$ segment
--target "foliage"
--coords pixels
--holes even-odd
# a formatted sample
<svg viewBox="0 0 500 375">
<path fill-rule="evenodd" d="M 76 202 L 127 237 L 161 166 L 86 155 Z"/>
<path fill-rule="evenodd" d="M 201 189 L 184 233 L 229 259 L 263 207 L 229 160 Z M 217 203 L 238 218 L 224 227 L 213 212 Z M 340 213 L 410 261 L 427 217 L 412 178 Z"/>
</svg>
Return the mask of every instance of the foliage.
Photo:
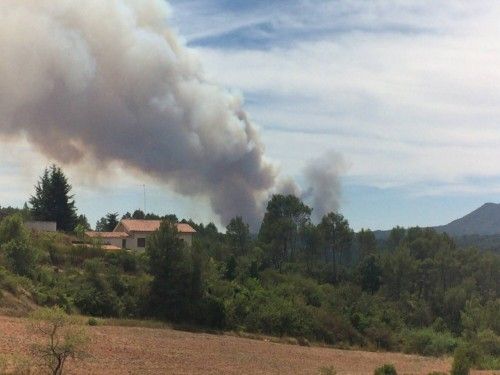
<svg viewBox="0 0 500 375">
<path fill-rule="evenodd" d="M 146 252 L 150 261 L 149 266 L 153 279 L 150 298 L 152 311 L 158 316 L 178 321 L 182 318 L 190 318 L 195 317 L 194 310 L 202 296 L 201 285 L 202 280 L 198 277 L 201 270 L 196 265 L 184 242 L 178 237 L 176 226 L 168 221 L 162 221 L 159 230 L 149 237 L 146 247 Z"/>
<path fill-rule="evenodd" d="M 245 255 L 249 249 L 250 243 L 251 241 L 249 225 L 244 223 L 242 217 L 237 217 L 232 219 L 227 226 L 226 237 L 228 241 L 229 245 L 232 249 L 235 255 L 240 256 Z"/>
<path fill-rule="evenodd" d="M 363 258 L 372 255 L 376 254 L 376 248 L 377 246 L 375 236 L 371 230 L 367 229 L 361 229 L 356 235 L 356 241 L 358 245 L 359 249 L 360 257 Z"/>
<path fill-rule="evenodd" d="M 270 260 L 274 267 L 279 269 L 287 259 L 293 259 L 297 245 L 297 239 L 300 229 L 309 222 L 312 209 L 306 205 L 293 195 L 273 195 L 267 206 L 266 212 L 259 233 L 259 237 L 262 242 L 268 244 L 269 254 Z"/>
<path fill-rule="evenodd" d="M 471 347 L 465 344 L 458 347 L 455 351 L 452 366 L 451 375 L 468 375 L 472 366 L 474 359 L 474 353 Z"/>
<path fill-rule="evenodd" d="M 339 262 L 341 261 L 342 255 L 349 250 L 352 242 L 353 234 L 352 230 L 349 227 L 349 223 L 342 215 L 332 212 L 323 217 L 319 227 L 324 239 L 326 246 L 330 248 L 332 255 L 331 257 L 333 266 L 333 281 L 337 281 L 338 277 L 337 260 L 340 256 Z"/>
<path fill-rule="evenodd" d="M 374 375 L 397 375 L 397 372 L 393 364 L 384 364 L 383 366 L 379 367 L 374 371 Z"/>
<path fill-rule="evenodd" d="M 28 241 L 18 240 L 12 240 L 1 247 L 2 250 L 5 254 L 11 269 L 16 273 L 20 275 L 27 276 L 33 275 L 37 266 L 38 252 Z"/>
<path fill-rule="evenodd" d="M 16 215 L 9 216 L 0 221 L 0 245 L 7 243 L 14 240 L 17 241 L 23 241 L 27 239 L 28 233 L 25 227 L 24 228 L 22 217 L 18 214 L 14 214 Z"/>
<path fill-rule="evenodd" d="M 80 214 L 77 218 L 76 222 L 76 226 L 75 228 L 79 226 L 84 230 L 86 231 L 91 229 L 91 227 L 86 216 L 84 214 Z"/>
<path fill-rule="evenodd" d="M 55 221 L 59 230 L 68 232 L 73 231 L 77 223 L 77 218 L 75 204 L 73 197 L 70 193 L 72 188 L 60 167 L 53 165 L 49 168 L 46 168 L 40 179 L 35 187 L 35 195 L 31 197 L 29 201 L 31 205 L 31 213 L 34 219 L 46 221 Z"/>
<path fill-rule="evenodd" d="M 113 231 L 116 226 L 117 226 L 119 222 L 118 217 L 118 213 L 114 212 L 116 213 L 110 213 L 106 214 L 106 216 L 100 219 L 96 224 L 96 231 L 103 232 L 109 232 Z"/>
<path fill-rule="evenodd" d="M 42 336 L 43 341 L 35 343 L 32 347 L 32 354 L 40 363 L 42 367 L 49 369 L 52 374 L 57 375 L 63 374 L 64 366 L 68 359 L 84 358 L 87 354 L 87 347 L 89 338 L 83 327 L 77 325 L 75 320 L 69 316 L 60 308 L 56 307 L 52 308 L 42 308 L 34 311 L 31 315 L 30 327 L 33 333 Z"/>
<path fill-rule="evenodd" d="M 447 236 L 428 229 L 395 227 L 386 242 L 380 241 L 373 246 L 372 233 L 365 229 L 355 236 L 346 218 L 334 213 L 327 214 L 319 225 L 310 221 L 310 209 L 298 197 L 277 195 L 269 203 L 258 237 L 252 235 L 241 218 L 233 218 L 223 234 L 213 223 L 201 224 L 186 220 L 197 232 L 193 245 L 188 246 L 178 238 L 174 217 L 167 215 L 159 230 L 148 238 L 144 254 L 125 251 L 107 252 L 99 247 L 74 246 L 75 236 L 70 234 L 29 232 L 24 229 L 21 216 L 4 218 L 0 223 L 0 288 L 18 296 L 27 296 L 42 306 L 59 306 L 67 312 L 77 312 L 98 317 L 115 317 L 121 319 L 159 319 L 182 324 L 291 337 L 300 342 L 314 341 L 342 347 L 356 346 L 372 349 L 396 350 L 427 355 L 440 355 L 455 352 L 457 370 L 469 366 L 487 369 L 499 369 L 500 338 L 500 257 L 492 253 L 460 248 Z M 119 216 L 112 214 L 103 220 L 102 230 L 111 230 Z M 161 218 L 148 212 L 144 218 Z"/>
<path fill-rule="evenodd" d="M 123 306 L 116 292 L 112 286 L 102 261 L 96 259 L 84 261 L 84 275 L 75 294 L 75 304 L 83 314 L 108 317 L 113 316 L 120 316 L 123 311 Z"/>
<path fill-rule="evenodd" d="M 403 350 L 408 353 L 416 353 L 429 356 L 439 356 L 452 353 L 458 344 L 458 340 L 449 332 L 437 332 L 430 328 L 422 328 L 424 329 L 408 330 L 402 334 Z"/>
</svg>

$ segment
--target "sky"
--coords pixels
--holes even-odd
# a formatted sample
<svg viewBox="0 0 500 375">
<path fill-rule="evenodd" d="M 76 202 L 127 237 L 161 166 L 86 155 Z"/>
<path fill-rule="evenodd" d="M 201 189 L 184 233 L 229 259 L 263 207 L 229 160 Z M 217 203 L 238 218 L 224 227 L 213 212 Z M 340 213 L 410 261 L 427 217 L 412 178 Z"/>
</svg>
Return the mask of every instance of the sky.
<svg viewBox="0 0 500 375">
<path fill-rule="evenodd" d="M 500 201 L 500 63 L 500 3 L 493 1 L 378 1 L 289 0 L 285 1 L 195 0 L 171 0 L 172 16 L 166 22 L 176 30 L 186 44 L 198 57 L 207 79 L 243 96 L 249 117 L 258 126 L 268 159 L 280 168 L 280 175 L 293 177 L 300 183 L 303 169 L 308 162 L 332 151 L 341 154 L 347 167 L 342 176 L 341 212 L 354 228 L 388 229 L 394 226 L 426 226 L 443 224 L 462 216 L 486 202 Z M 160 213 L 172 213 L 199 221 L 219 223 L 206 202 L 176 194 L 152 180 L 128 173 L 118 167 L 111 172 L 97 177 L 92 173 L 92 166 L 64 167 L 73 185 L 77 206 L 93 223 L 107 212 L 115 211 L 121 214 L 139 208 Z M 50 162 L 23 140 L 14 139 L 0 142 L 0 206 L 20 206 L 27 200 L 39 175 Z"/>
</svg>

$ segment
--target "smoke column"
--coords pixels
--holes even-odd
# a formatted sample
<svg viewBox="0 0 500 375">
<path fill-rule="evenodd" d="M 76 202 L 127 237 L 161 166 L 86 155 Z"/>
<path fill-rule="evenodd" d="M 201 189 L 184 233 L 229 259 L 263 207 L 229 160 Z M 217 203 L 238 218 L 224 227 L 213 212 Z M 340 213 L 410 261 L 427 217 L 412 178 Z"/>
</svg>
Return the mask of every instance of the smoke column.
<svg viewBox="0 0 500 375">
<path fill-rule="evenodd" d="M 304 176 L 308 185 L 306 192 L 302 194 L 302 198 L 308 200 L 312 200 L 313 214 L 314 219 L 319 222 L 324 215 L 330 212 L 338 212 L 340 207 L 341 187 L 340 175 L 347 170 L 347 166 L 341 155 L 331 150 L 318 159 L 313 160 L 308 163 L 304 170 Z"/>
<path fill-rule="evenodd" d="M 263 159 L 264 150 L 258 136 L 243 110 L 240 98 L 205 81 L 197 61 L 165 23 L 169 15 L 168 5 L 162 0 L 1 0 L 0 6 L 0 137 L 7 138 L 24 136 L 42 153 L 64 164 L 78 163 L 87 158 L 96 161 L 98 169 L 105 169 L 110 163 L 117 162 L 134 171 L 144 173 L 163 182 L 175 191 L 185 195 L 207 197 L 224 224 L 236 215 L 242 215 L 254 228 L 260 218 L 261 203 L 275 183 L 276 173 L 272 166 Z"/>
</svg>

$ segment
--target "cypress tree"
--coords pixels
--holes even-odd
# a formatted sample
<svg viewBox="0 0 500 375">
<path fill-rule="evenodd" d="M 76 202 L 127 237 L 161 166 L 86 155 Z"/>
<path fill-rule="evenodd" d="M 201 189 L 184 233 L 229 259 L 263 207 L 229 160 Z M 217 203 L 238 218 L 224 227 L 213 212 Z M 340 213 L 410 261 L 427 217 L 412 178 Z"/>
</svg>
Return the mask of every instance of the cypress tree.
<svg viewBox="0 0 500 375">
<path fill-rule="evenodd" d="M 46 168 L 40 179 L 35 187 L 35 195 L 30 197 L 31 212 L 32 216 L 35 220 L 50 221 L 56 221 L 58 230 L 69 232 L 73 230 L 76 225 L 77 217 L 74 199 L 74 195 L 70 194 L 72 188 L 60 167 L 53 165 L 49 168 Z"/>
</svg>

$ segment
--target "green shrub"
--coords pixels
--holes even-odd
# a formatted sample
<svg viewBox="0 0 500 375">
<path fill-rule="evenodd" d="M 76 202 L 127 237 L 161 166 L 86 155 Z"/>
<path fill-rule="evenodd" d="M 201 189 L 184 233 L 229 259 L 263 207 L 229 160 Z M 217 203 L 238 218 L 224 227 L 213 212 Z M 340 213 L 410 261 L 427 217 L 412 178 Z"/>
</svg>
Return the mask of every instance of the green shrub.
<svg viewBox="0 0 500 375">
<path fill-rule="evenodd" d="M 379 367 L 374 371 L 374 375 L 397 375 L 397 372 L 393 364 L 384 364 L 383 366 Z"/>
<path fill-rule="evenodd" d="M 486 329 L 479 332 L 477 336 L 477 341 L 479 347 L 483 353 L 490 354 L 496 356 L 500 356 L 500 336 L 496 335 L 491 329 Z"/>
<path fill-rule="evenodd" d="M 13 215 L 5 218 L 0 222 L 0 245 L 5 244 L 11 241 L 25 241 L 28 237 L 28 232 L 24 226 L 22 217 L 19 215 Z"/>
<path fill-rule="evenodd" d="M 2 248 L 6 255 L 6 257 L 11 269 L 17 274 L 25 276 L 32 276 L 34 273 L 37 265 L 38 255 L 38 251 L 30 244 L 25 240 L 12 240 L 5 244 Z"/>
<path fill-rule="evenodd" d="M 455 351 L 452 366 L 451 375 L 468 375 L 472 366 L 474 362 L 474 354 L 469 346 L 464 344 L 460 344 Z"/>
<path fill-rule="evenodd" d="M 20 276 L 12 273 L 8 270 L 0 266 L 0 289 L 4 289 L 17 296 L 24 289 L 30 292 L 33 290 L 33 286 L 31 280 L 25 277 Z"/>
<path fill-rule="evenodd" d="M 452 353 L 457 346 L 458 342 L 449 332 L 436 332 L 430 328 L 425 328 L 427 329 L 405 331 L 402 335 L 403 350 L 408 353 L 416 353 L 429 356 L 440 356 L 445 354 Z"/>
<path fill-rule="evenodd" d="M 213 296 L 209 295 L 201 299 L 198 304 L 195 308 L 197 310 L 193 315 L 197 324 L 220 329 L 224 328 L 226 323 L 226 312 L 224 302 Z"/>
<path fill-rule="evenodd" d="M 98 320 L 93 317 L 91 317 L 90 319 L 89 317 L 87 324 L 90 326 L 97 326 L 98 324 Z"/>
</svg>

